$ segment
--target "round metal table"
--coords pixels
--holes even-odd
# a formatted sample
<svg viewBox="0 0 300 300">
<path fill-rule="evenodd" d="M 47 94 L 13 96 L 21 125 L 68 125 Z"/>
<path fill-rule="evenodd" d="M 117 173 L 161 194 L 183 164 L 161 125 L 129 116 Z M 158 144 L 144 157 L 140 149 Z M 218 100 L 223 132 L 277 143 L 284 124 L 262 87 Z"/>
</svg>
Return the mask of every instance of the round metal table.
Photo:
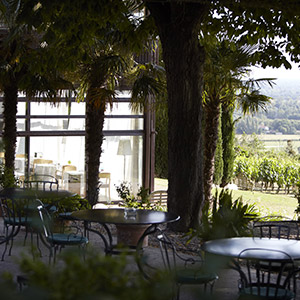
<svg viewBox="0 0 300 300">
<path fill-rule="evenodd" d="M 111 232 L 107 224 L 113 224 L 117 226 L 127 227 L 131 227 L 145 226 L 144 232 L 139 239 L 138 244 L 142 243 L 145 237 L 155 232 L 160 224 L 170 223 L 178 221 L 180 217 L 172 213 L 160 211 L 148 210 L 136 210 L 136 216 L 133 218 L 126 218 L 124 209 L 120 208 L 114 209 L 96 209 L 82 210 L 74 212 L 70 215 L 75 219 L 84 221 L 86 230 L 93 232 L 99 235 L 102 239 L 105 245 L 105 252 L 108 254 L 117 253 L 114 251 L 117 246 L 113 244 L 113 240 Z M 99 231 L 94 229 L 89 226 L 90 222 L 95 222 L 101 224 L 106 232 L 106 236 Z"/>
<path fill-rule="evenodd" d="M 240 258 L 253 258 L 278 260 L 282 260 L 286 259 L 286 253 L 294 260 L 300 260 L 300 240 L 286 239 L 263 238 L 239 237 L 235 238 L 230 238 L 213 240 L 205 242 L 202 247 L 202 250 L 206 252 L 211 254 L 234 258 L 239 257 L 241 252 L 247 249 L 259 249 L 259 251 L 255 251 L 255 257 L 253 257 L 253 253 L 250 251 L 245 252 Z"/>
</svg>

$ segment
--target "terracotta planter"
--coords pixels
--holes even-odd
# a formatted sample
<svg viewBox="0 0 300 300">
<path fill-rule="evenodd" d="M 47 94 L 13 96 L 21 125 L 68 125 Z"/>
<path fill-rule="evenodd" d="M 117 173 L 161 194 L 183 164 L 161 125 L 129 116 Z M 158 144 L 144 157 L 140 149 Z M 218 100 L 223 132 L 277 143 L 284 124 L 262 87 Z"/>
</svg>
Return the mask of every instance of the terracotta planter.
<svg viewBox="0 0 300 300">
<path fill-rule="evenodd" d="M 118 244 L 122 244 L 128 246 L 137 246 L 138 241 L 145 231 L 149 226 L 150 225 L 116 225 L 117 231 L 117 240 Z M 149 246 L 148 245 L 148 236 L 144 239 L 143 243 L 143 247 Z"/>
</svg>

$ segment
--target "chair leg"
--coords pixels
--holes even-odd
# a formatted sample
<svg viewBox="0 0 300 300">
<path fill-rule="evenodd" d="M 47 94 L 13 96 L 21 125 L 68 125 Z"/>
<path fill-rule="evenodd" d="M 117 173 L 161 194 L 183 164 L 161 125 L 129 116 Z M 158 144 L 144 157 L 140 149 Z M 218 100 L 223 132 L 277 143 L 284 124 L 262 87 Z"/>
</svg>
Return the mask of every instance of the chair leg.
<svg viewBox="0 0 300 300">
<path fill-rule="evenodd" d="M 4 261 L 5 253 L 6 253 L 9 241 L 8 240 L 5 244 L 5 246 L 4 250 L 2 254 L 2 259 L 0 260 Z"/>
<path fill-rule="evenodd" d="M 176 286 L 177 289 L 176 294 L 176 299 L 179 300 L 180 296 L 180 286 L 178 283 Z"/>
<path fill-rule="evenodd" d="M 40 248 L 39 237 L 38 232 L 36 235 L 37 243 L 36 241 L 37 245 L 37 248 L 40 254 L 40 257 L 42 257 L 42 252 Z"/>
<path fill-rule="evenodd" d="M 9 256 L 11 256 L 12 249 L 13 245 L 14 238 L 12 236 L 11 240 L 9 252 Z"/>
</svg>

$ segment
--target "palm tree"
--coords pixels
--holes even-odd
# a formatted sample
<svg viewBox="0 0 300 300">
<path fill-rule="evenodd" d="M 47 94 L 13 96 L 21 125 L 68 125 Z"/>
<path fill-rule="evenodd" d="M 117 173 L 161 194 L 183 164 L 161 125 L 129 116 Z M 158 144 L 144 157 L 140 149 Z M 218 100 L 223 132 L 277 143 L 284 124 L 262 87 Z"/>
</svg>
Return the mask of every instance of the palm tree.
<svg viewBox="0 0 300 300">
<path fill-rule="evenodd" d="M 40 69 L 39 58 L 47 56 L 42 54 L 48 50 L 43 48 L 40 44 L 39 35 L 30 28 L 30 26 L 17 24 L 17 20 L 19 13 L 20 1 L 0 1 L 0 19 L 2 25 L 0 29 L 0 89 L 4 95 L 4 99 L 3 103 L 4 109 L 4 126 L 3 137 L 5 156 L 5 171 L 7 177 L 13 178 L 14 174 L 14 166 L 16 142 L 16 121 L 18 94 L 19 91 L 24 91 L 30 97 L 42 94 L 47 97 L 54 99 L 56 95 L 56 89 L 63 86 L 65 82 L 58 77 L 57 73 L 52 70 L 43 74 L 38 72 Z"/>
<path fill-rule="evenodd" d="M 90 59 L 89 63 L 82 63 L 80 67 L 81 79 L 82 81 L 80 93 L 81 97 L 85 96 L 86 106 L 86 124 L 85 147 L 87 194 L 87 199 L 92 206 L 98 202 L 98 192 L 100 157 L 102 152 L 103 134 L 103 129 L 105 113 L 108 105 L 112 105 L 113 100 L 115 96 L 115 86 L 117 82 L 117 78 L 124 74 L 128 66 L 126 60 L 121 56 L 116 54 L 113 50 L 112 44 L 106 44 L 109 45 L 106 49 L 103 48 L 90 54 Z"/>
<path fill-rule="evenodd" d="M 240 105 L 244 113 L 255 112 L 259 109 L 264 109 L 271 99 L 260 94 L 258 88 L 260 83 L 266 81 L 272 86 L 272 79 L 262 79 L 256 80 L 250 79 L 246 80 L 245 76 L 249 73 L 255 47 L 246 46 L 244 47 L 235 47 L 235 45 L 227 41 L 221 42 L 212 42 L 205 45 L 206 49 L 206 60 L 204 68 L 204 82 L 203 103 L 205 119 L 204 140 L 204 167 L 203 171 L 204 181 L 204 190 L 206 207 L 208 207 L 211 199 L 211 190 L 213 182 L 214 166 L 214 159 L 218 138 L 218 129 L 221 105 L 225 109 L 240 100 Z"/>
</svg>

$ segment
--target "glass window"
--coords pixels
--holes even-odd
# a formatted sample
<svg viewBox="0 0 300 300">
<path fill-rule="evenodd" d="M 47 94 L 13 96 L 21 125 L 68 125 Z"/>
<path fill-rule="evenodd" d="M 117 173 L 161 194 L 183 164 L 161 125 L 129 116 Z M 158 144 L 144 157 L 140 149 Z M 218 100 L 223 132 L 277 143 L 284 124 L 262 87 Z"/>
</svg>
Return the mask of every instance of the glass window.
<svg viewBox="0 0 300 300">
<path fill-rule="evenodd" d="M 110 189 L 111 200 L 117 200 L 118 196 L 115 189 L 115 185 L 119 185 L 123 180 L 131 183 L 135 194 L 142 183 L 142 172 L 143 150 L 143 138 L 140 136 L 127 136 L 125 137 L 115 136 L 113 137 L 105 137 L 102 148 L 103 152 L 100 159 L 100 172 L 105 173 L 110 173 L 111 180 Z M 100 186 L 99 195 L 100 200 L 107 200 L 107 194 L 105 194 L 106 190 Z"/>
<path fill-rule="evenodd" d="M 23 117 L 26 113 L 26 103 L 24 102 L 18 102 L 17 107 L 17 116 L 19 115 L 23 115 Z"/>
<path fill-rule="evenodd" d="M 46 102 L 48 103 L 42 102 L 38 103 L 36 102 L 32 102 L 31 105 L 31 114 L 34 115 L 50 115 L 48 114 L 55 115 L 85 115 L 85 103 L 83 102 L 72 102 L 70 107 L 68 103 L 52 103 Z"/>
<path fill-rule="evenodd" d="M 47 119 L 31 119 L 30 125 L 32 131 L 46 131 L 65 130 L 85 130 L 85 120 L 83 119 L 54 119 L 51 118 Z"/>
<path fill-rule="evenodd" d="M 106 115 L 142 115 L 143 113 L 139 110 L 134 110 L 130 105 L 130 103 L 115 103 L 114 102 L 112 110 L 108 105 L 108 108 L 106 110 Z"/>
<path fill-rule="evenodd" d="M 18 120 L 17 118 L 17 131 L 25 131 L 25 119 L 23 118 L 24 119 L 19 118 Z"/>
<path fill-rule="evenodd" d="M 59 183 L 59 188 L 68 190 L 72 192 L 80 194 L 84 197 L 85 193 L 84 154 L 85 148 L 85 140 L 84 136 L 80 137 L 64 136 L 58 137 L 30 137 L 30 166 L 32 174 L 47 175 L 53 176 L 57 178 Z M 65 166 L 70 166 L 70 165 L 74 166 L 74 170 L 69 170 L 64 172 Z"/>
<path fill-rule="evenodd" d="M 104 130 L 143 130 L 143 119 L 131 118 L 133 119 L 127 118 L 110 118 L 106 118 L 104 124 Z"/>
</svg>

